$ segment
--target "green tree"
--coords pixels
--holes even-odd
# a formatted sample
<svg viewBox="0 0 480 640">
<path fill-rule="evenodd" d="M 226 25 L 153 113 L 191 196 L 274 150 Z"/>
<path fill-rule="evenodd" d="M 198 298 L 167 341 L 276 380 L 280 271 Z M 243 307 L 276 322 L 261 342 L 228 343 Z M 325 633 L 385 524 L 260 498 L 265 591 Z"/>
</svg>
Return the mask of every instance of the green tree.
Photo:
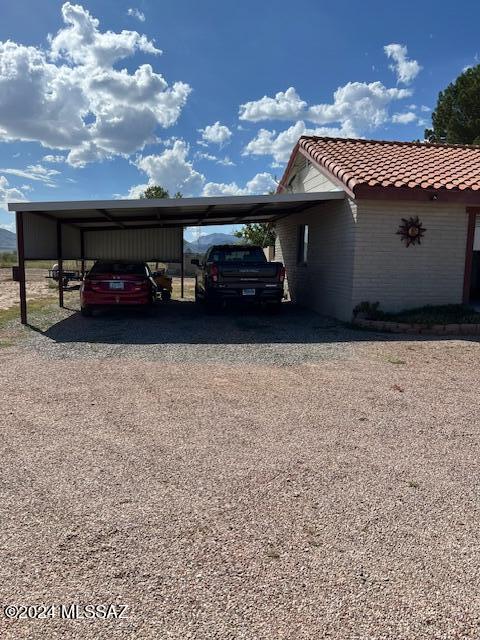
<svg viewBox="0 0 480 640">
<path fill-rule="evenodd" d="M 157 185 L 150 185 L 140 197 L 148 199 L 167 199 L 171 197 L 169 193 L 166 189 L 161 186 Z M 176 192 L 173 197 L 177 199 L 183 197 L 180 192 Z"/>
<path fill-rule="evenodd" d="M 250 223 L 244 225 L 240 231 L 233 232 L 235 236 L 244 240 L 250 244 L 254 244 L 263 247 L 271 246 L 275 244 L 276 235 L 274 225 L 273 223 Z"/>
<path fill-rule="evenodd" d="M 432 114 L 432 121 L 433 129 L 425 129 L 425 138 L 430 142 L 464 144 L 480 144 L 480 64 L 464 71 L 460 76 L 443 91 L 439 93 L 437 105 Z"/>
</svg>

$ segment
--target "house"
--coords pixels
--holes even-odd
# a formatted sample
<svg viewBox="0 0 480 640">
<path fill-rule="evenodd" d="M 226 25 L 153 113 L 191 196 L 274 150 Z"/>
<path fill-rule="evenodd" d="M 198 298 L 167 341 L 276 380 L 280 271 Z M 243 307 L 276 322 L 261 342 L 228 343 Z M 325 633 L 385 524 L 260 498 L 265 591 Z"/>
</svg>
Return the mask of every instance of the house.
<svg viewBox="0 0 480 640">
<path fill-rule="evenodd" d="M 306 136 L 301 138 L 294 149 L 278 189 L 279 193 L 345 191 L 345 199 L 328 200 L 300 213 L 282 218 L 277 223 L 276 259 L 284 261 L 287 270 L 289 292 L 292 300 L 322 313 L 349 321 L 356 305 L 363 301 L 379 302 L 383 310 L 394 311 L 426 305 L 472 302 L 480 293 L 480 146 L 468 146 L 331 138 Z"/>
</svg>

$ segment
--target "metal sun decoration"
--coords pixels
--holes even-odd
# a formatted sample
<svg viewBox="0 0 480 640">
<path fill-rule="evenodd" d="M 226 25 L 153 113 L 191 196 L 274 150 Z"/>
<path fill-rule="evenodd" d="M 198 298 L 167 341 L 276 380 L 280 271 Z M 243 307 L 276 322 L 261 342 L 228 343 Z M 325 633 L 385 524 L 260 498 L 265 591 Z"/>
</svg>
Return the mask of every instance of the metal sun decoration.
<svg viewBox="0 0 480 640">
<path fill-rule="evenodd" d="M 407 218 L 409 219 L 402 218 L 402 223 L 396 233 L 401 236 L 401 240 L 405 242 L 406 247 L 416 244 L 421 244 L 421 240 L 426 230 L 423 226 L 418 216 Z"/>
</svg>

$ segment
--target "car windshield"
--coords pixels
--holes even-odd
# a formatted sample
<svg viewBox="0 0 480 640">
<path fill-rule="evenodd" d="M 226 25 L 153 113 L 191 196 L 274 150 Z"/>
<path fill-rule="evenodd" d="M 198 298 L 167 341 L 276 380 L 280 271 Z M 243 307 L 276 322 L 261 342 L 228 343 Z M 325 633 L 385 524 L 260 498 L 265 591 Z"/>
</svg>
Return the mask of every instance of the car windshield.
<svg viewBox="0 0 480 640">
<path fill-rule="evenodd" d="M 210 261 L 217 262 L 266 262 L 266 258 L 262 249 L 258 247 L 246 248 L 224 248 L 212 251 L 210 257 Z"/>
<path fill-rule="evenodd" d="M 93 266 L 89 273 L 95 275 L 109 273 L 107 274 L 130 275 L 147 275 L 147 269 L 144 263 L 104 262 L 96 262 Z"/>
</svg>

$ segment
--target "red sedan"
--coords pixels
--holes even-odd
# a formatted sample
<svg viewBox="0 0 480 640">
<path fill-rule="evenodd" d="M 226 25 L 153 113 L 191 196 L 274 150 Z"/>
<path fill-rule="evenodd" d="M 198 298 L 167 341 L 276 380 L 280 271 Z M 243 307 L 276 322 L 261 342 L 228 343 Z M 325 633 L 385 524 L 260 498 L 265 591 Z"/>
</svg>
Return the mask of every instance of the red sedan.
<svg viewBox="0 0 480 640">
<path fill-rule="evenodd" d="M 139 305 L 150 306 L 156 300 L 157 287 L 147 264 L 142 262 L 97 261 L 85 277 L 80 288 L 81 313 L 85 316 L 90 316 L 94 308 L 111 306 L 128 305 Z"/>
</svg>

